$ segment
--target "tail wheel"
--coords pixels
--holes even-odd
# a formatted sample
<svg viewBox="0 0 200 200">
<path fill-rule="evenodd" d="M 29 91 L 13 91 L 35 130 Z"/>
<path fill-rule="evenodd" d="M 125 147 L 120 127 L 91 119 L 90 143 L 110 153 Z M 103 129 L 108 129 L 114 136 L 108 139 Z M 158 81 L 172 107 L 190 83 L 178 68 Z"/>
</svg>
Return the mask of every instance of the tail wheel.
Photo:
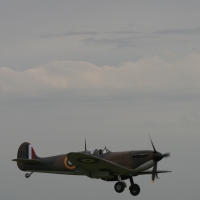
<svg viewBox="0 0 200 200">
<path fill-rule="evenodd" d="M 26 178 L 29 178 L 30 176 L 27 172 L 25 175 Z"/>
<path fill-rule="evenodd" d="M 123 182 L 117 182 L 114 187 L 115 191 L 119 193 L 123 192 L 125 188 L 125 186 Z"/>
<path fill-rule="evenodd" d="M 32 172 L 31 173 L 27 173 L 26 172 L 25 177 L 28 178 L 34 173 Z"/>
<path fill-rule="evenodd" d="M 139 185 L 135 184 L 131 185 L 129 188 L 130 192 L 133 196 L 137 196 L 140 192 L 140 189 Z"/>
</svg>

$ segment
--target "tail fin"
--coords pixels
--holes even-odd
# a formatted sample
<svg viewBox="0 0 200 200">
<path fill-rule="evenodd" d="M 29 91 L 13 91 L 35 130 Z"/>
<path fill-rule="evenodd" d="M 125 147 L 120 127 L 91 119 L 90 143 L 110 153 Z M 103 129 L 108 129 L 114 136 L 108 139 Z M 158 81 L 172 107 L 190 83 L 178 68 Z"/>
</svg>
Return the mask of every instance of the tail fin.
<svg viewBox="0 0 200 200">
<path fill-rule="evenodd" d="M 26 163 L 37 163 L 37 161 L 35 159 L 39 158 L 36 154 L 33 148 L 30 143 L 26 142 L 25 142 L 21 144 L 18 150 L 17 159 L 13 159 L 13 161 L 17 161 L 18 168 L 23 171 L 26 171 L 26 167 L 25 169 Z"/>
<path fill-rule="evenodd" d="M 35 152 L 33 148 L 30 143 L 26 142 L 24 143 L 22 143 L 19 148 L 18 151 L 17 158 L 30 159 L 37 159 L 38 157 Z"/>
</svg>

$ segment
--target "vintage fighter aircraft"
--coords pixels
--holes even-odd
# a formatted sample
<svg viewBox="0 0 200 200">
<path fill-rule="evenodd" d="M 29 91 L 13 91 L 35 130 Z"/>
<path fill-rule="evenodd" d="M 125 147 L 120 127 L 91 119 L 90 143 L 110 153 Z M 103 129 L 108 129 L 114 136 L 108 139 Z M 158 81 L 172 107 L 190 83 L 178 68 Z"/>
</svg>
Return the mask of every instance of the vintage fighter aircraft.
<svg viewBox="0 0 200 200">
<path fill-rule="evenodd" d="M 171 154 L 167 153 L 163 154 L 157 152 L 150 137 L 152 146 L 154 151 L 147 150 L 137 151 L 113 152 L 109 151 L 106 147 L 103 149 L 87 150 L 85 141 L 85 151 L 81 152 L 73 152 L 66 154 L 49 157 L 41 158 L 37 156 L 32 146 L 28 142 L 22 143 L 18 150 L 17 159 L 13 159 L 13 161 L 16 161 L 19 169 L 23 171 L 27 171 L 32 173 L 26 173 L 24 177 L 29 178 L 33 172 L 52 173 L 56 174 L 75 175 L 84 175 L 93 178 L 101 179 L 105 181 L 118 181 L 114 187 L 115 191 L 119 193 L 123 192 L 126 186 L 126 184 L 123 180 L 129 179 L 131 184 L 129 188 L 131 194 L 134 196 L 138 195 L 140 192 L 140 188 L 133 180 L 133 176 L 143 175 L 148 174 L 152 174 L 152 181 L 154 181 L 156 176 L 158 179 L 158 173 L 164 173 L 172 171 L 157 171 L 157 164 L 163 157 L 167 157 Z M 153 171 L 146 171 L 152 167 L 153 167 Z"/>
</svg>

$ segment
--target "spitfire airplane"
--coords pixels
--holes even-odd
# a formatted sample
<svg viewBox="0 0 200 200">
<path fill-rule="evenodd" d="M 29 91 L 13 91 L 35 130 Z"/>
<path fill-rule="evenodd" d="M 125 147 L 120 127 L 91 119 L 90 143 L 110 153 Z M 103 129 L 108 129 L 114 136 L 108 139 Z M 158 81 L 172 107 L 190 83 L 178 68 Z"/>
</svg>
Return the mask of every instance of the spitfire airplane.
<svg viewBox="0 0 200 200">
<path fill-rule="evenodd" d="M 130 185 L 129 189 L 131 194 L 134 196 L 138 195 L 140 193 L 140 189 L 139 185 L 135 184 L 133 180 L 134 176 L 150 174 L 152 175 L 152 181 L 154 181 L 156 176 L 158 179 L 158 173 L 166 173 L 172 171 L 161 171 L 157 170 L 157 164 L 163 157 L 167 157 L 171 154 L 167 153 L 163 154 L 157 152 L 151 139 L 150 138 L 153 149 L 153 151 L 149 150 L 133 151 L 117 152 L 113 152 L 109 151 L 106 147 L 103 149 L 87 150 L 85 140 L 85 151 L 79 152 L 73 152 L 66 154 L 49 157 L 42 158 L 37 156 L 33 148 L 30 143 L 26 142 L 21 144 L 18 150 L 17 159 L 13 159 L 13 161 L 16 161 L 19 169 L 23 171 L 27 171 L 31 173 L 25 173 L 25 178 L 29 178 L 33 172 L 50 173 L 56 174 L 75 175 L 83 175 L 87 176 L 91 178 L 101 179 L 105 181 L 117 181 L 114 187 L 115 191 L 119 193 L 123 192 L 126 187 L 126 183 L 122 180 L 130 179 Z M 153 167 L 152 172 L 147 170 Z"/>
</svg>

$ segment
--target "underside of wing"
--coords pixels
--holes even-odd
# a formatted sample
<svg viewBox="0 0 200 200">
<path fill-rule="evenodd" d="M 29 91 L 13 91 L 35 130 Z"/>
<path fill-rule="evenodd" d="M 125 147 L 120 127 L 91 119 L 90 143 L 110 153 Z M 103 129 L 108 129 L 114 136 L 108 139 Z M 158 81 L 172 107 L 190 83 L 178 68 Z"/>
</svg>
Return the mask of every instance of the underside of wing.
<svg viewBox="0 0 200 200">
<path fill-rule="evenodd" d="M 117 164 L 107 160 L 94 156 L 83 153 L 69 153 L 68 156 L 69 159 L 72 164 L 76 166 L 86 174 L 87 176 L 99 178 L 106 177 L 115 176 L 116 174 L 125 175 L 129 176 L 130 175 L 134 172 Z"/>
</svg>

